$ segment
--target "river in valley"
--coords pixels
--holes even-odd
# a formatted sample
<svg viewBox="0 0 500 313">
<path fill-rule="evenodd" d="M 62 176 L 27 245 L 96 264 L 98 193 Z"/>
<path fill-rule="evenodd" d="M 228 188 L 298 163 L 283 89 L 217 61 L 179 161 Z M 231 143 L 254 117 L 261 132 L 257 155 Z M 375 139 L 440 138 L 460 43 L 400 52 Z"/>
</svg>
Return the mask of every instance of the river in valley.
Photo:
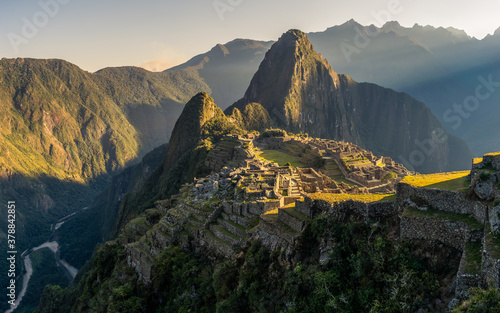
<svg viewBox="0 0 500 313">
<path fill-rule="evenodd" d="M 24 263 L 25 272 L 23 276 L 22 288 L 18 295 L 14 306 L 10 306 L 12 307 L 4 312 L 9 313 L 16 311 L 15 310 L 21 302 L 28 288 L 30 279 L 33 273 L 33 269 L 32 262 L 30 258 L 30 253 L 41 249 L 48 248 L 53 252 L 55 256 L 55 260 L 57 264 L 63 271 L 67 278 L 71 281 L 78 273 L 78 269 L 77 269 L 64 260 L 60 259 L 59 243 L 53 240 L 55 233 L 67 220 L 79 212 L 75 212 L 71 214 L 60 219 L 55 223 L 51 225 L 52 234 L 48 241 L 34 248 L 24 251 L 21 256 L 22 256 Z M 88 208 L 84 208 L 84 210 Z"/>
</svg>

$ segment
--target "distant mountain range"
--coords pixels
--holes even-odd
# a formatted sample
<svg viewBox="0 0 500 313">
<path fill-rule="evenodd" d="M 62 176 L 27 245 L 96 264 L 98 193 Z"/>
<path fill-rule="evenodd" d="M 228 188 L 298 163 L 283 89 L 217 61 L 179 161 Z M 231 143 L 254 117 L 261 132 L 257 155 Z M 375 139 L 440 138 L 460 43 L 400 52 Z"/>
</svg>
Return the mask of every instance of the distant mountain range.
<svg viewBox="0 0 500 313">
<path fill-rule="evenodd" d="M 416 25 L 410 28 L 402 27 L 398 22 L 389 22 L 379 28 L 375 26 L 363 26 L 352 20 L 341 25 L 332 27 L 324 31 L 306 34 L 317 51 L 322 54 L 330 63 L 336 72 L 347 74 L 359 82 L 369 82 L 404 92 L 425 103 L 437 117 L 447 131 L 466 140 L 475 155 L 480 155 L 498 148 L 500 144 L 500 137 L 491 135 L 500 131 L 495 117 L 500 109 L 500 92 L 495 92 L 499 84 L 489 84 L 478 104 L 475 98 L 476 89 L 487 81 L 500 82 L 500 29 L 481 40 L 469 36 L 463 31 L 458 29 Z M 218 45 L 209 52 L 195 57 L 184 64 L 174 68 L 190 69 L 197 72 L 213 91 L 212 95 L 217 103 L 224 109 L 239 99 L 246 89 L 252 76 L 257 70 L 266 50 L 273 43 L 239 39 L 223 45 Z M 225 78 L 223 84 L 211 77 Z M 453 104 L 466 107 L 463 112 Z M 218 92 L 222 88 L 226 89 L 226 93 Z"/>
<path fill-rule="evenodd" d="M 396 22 L 389 22 L 380 28 L 363 26 L 352 20 L 342 25 L 333 27 L 323 32 L 309 34 L 310 40 L 318 51 L 333 64 L 335 70 L 348 74 L 358 81 L 367 81 L 408 93 L 417 99 L 426 103 L 448 131 L 466 140 L 476 156 L 497 149 L 500 144 L 500 134 L 500 125 L 495 118 L 500 112 L 500 86 L 500 28 L 493 34 L 481 40 L 468 36 L 465 32 L 452 28 L 438 28 L 415 25 L 411 28 L 404 28 Z M 479 86 L 485 85 L 484 81 L 493 81 L 497 84 L 486 84 L 479 97 L 475 93 Z M 343 48 L 352 53 L 347 58 Z"/>
</svg>

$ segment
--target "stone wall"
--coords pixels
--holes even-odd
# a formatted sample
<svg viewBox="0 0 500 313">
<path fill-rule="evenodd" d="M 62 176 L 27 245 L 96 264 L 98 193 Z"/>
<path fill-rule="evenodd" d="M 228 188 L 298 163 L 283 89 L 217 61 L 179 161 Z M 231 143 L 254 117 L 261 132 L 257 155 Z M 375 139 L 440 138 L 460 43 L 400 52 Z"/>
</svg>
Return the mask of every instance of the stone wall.
<svg viewBox="0 0 500 313">
<path fill-rule="evenodd" d="M 491 164 L 494 169 L 498 171 L 500 170 L 500 155 L 484 155 L 483 157 L 483 161 L 482 163 L 486 165 L 489 164 Z"/>
<path fill-rule="evenodd" d="M 500 234 L 500 206 L 496 206 L 492 208 L 489 208 L 489 220 L 491 231 L 495 234 Z"/>
<path fill-rule="evenodd" d="M 298 219 L 293 216 L 286 211 L 286 210 L 283 209 L 278 211 L 278 219 L 284 223 L 285 224 L 289 226 L 294 230 L 298 232 L 303 232 L 306 226 L 306 221 Z"/>
<path fill-rule="evenodd" d="M 366 203 L 358 201 L 349 200 L 335 203 L 331 203 L 323 200 L 313 200 L 308 197 L 305 197 L 304 201 L 296 201 L 295 209 L 309 218 L 313 218 L 314 216 L 325 212 L 332 215 L 335 219 L 342 220 L 349 216 L 353 216 L 361 221 L 367 221 L 367 219 L 377 219 L 377 218 L 393 216 L 399 214 L 399 209 L 395 202 L 389 201 L 383 201 L 370 203 Z"/>
<path fill-rule="evenodd" d="M 465 193 L 454 191 L 414 187 L 405 183 L 399 183 L 397 186 L 397 204 L 403 209 L 414 203 L 418 207 L 424 207 L 444 211 L 465 214 L 471 214 L 480 222 L 484 224 L 487 219 L 486 213 L 487 207 L 477 201 L 470 200 Z"/>
<path fill-rule="evenodd" d="M 428 218 L 414 217 L 407 217 L 403 216 L 401 219 L 400 229 L 401 229 L 400 235 L 402 240 L 403 239 L 436 240 L 453 247 L 463 252 L 467 231 L 468 233 L 468 225 L 463 222 L 451 222 L 447 220 L 440 220 Z"/>
<path fill-rule="evenodd" d="M 153 262 L 151 258 L 151 253 L 141 247 L 141 241 L 125 245 L 128 265 L 134 268 L 139 276 L 139 277 L 145 284 L 149 284 L 151 281 L 151 270 Z"/>
<path fill-rule="evenodd" d="M 481 284 L 481 276 L 479 275 L 467 274 L 459 274 L 461 275 L 457 275 L 457 277 L 454 283 L 455 285 L 455 298 L 461 300 L 467 299 L 469 296 L 469 289 L 473 287 L 479 287 Z"/>
<path fill-rule="evenodd" d="M 486 288 L 491 282 L 495 288 L 500 288 L 500 259 L 493 257 L 489 251 L 485 248 L 482 255 L 482 264 L 481 269 L 484 280 L 486 284 Z"/>
<path fill-rule="evenodd" d="M 267 233 L 271 235 L 274 235 L 284 240 L 290 245 L 294 245 L 295 241 L 298 237 L 288 232 L 284 231 L 280 228 L 278 226 L 277 228 L 275 224 L 270 223 L 261 217 L 259 223 L 259 228 L 261 232 L 263 232 Z"/>
</svg>

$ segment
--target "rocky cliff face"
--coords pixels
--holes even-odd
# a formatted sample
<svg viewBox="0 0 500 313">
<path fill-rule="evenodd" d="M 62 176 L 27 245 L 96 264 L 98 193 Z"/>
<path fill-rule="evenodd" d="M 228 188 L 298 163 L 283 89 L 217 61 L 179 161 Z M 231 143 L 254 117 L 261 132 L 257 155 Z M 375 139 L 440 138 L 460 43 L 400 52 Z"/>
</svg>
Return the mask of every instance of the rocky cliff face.
<svg viewBox="0 0 500 313">
<path fill-rule="evenodd" d="M 337 74 L 323 57 L 316 52 L 305 34 L 297 30 L 291 30 L 283 35 L 278 42 L 273 45 L 266 55 L 243 98 L 227 109 L 226 113 L 234 115 L 236 120 L 252 119 L 251 114 L 242 113 L 250 103 L 259 103 L 269 114 L 271 120 L 268 126 L 274 125 L 293 132 L 306 132 L 314 136 L 354 142 L 378 154 L 389 155 L 409 168 L 424 172 L 440 171 L 460 167 L 466 167 L 471 157 L 471 153 L 464 142 L 444 132 L 439 122 L 426 106 L 407 95 L 372 84 L 358 83 L 346 75 Z M 437 134 L 444 139 L 437 144 Z"/>
<path fill-rule="evenodd" d="M 205 93 L 199 93 L 188 102 L 176 123 L 170 139 L 169 146 L 165 159 L 164 168 L 169 168 L 188 150 L 194 148 L 197 143 L 201 138 L 203 129 L 207 122 L 215 118 L 223 118 L 224 116 L 223 112 L 217 107 L 212 98 Z"/>
</svg>

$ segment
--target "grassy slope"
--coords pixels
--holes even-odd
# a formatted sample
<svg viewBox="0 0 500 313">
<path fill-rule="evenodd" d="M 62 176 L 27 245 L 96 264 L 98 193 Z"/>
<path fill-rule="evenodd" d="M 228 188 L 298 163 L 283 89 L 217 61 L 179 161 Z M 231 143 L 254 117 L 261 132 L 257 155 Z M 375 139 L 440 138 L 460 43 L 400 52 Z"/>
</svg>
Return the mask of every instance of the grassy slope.
<svg viewBox="0 0 500 313">
<path fill-rule="evenodd" d="M 280 166 L 284 166 L 286 163 L 290 162 L 290 164 L 294 167 L 298 167 L 302 168 L 305 167 L 309 167 L 308 165 L 300 161 L 300 158 L 286 153 L 278 150 L 263 150 L 261 154 L 259 155 L 260 157 L 272 162 L 278 163 Z"/>
<path fill-rule="evenodd" d="M 309 196 L 312 200 L 321 200 L 326 201 L 331 203 L 347 201 L 350 200 L 363 202 L 367 203 L 383 201 L 395 201 L 395 194 L 333 194 L 321 193 L 317 193 Z"/>
<path fill-rule="evenodd" d="M 458 172 L 440 173 L 421 175 L 407 176 L 401 182 L 409 184 L 415 187 L 422 187 L 439 189 L 450 190 L 463 191 L 467 191 L 469 184 L 465 177 L 471 172 L 469 171 L 460 171 Z"/>
</svg>

